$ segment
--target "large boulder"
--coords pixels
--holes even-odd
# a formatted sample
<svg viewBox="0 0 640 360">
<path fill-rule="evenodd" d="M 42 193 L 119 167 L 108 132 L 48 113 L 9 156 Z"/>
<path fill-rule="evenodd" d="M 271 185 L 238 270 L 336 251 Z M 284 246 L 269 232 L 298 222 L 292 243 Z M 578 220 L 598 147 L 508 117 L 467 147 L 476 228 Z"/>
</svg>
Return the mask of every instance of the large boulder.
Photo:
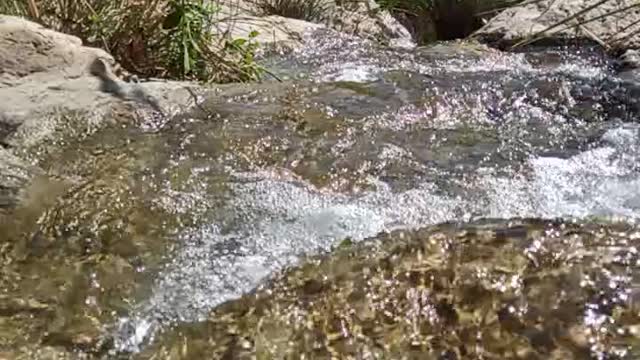
<svg viewBox="0 0 640 360">
<path fill-rule="evenodd" d="M 69 79 L 81 77 L 87 64 L 96 57 L 103 57 L 112 61 L 111 56 L 99 49 L 82 46 L 82 42 L 79 38 L 54 31 L 22 18 L 0 15 L 0 88 L 12 87 L 28 82 L 40 82 L 58 79 Z"/>
<path fill-rule="evenodd" d="M 259 36 L 255 39 L 264 45 L 277 44 L 286 48 L 296 48 L 302 45 L 303 34 L 308 31 L 324 28 L 331 28 L 338 31 L 396 46 L 408 47 L 413 45 L 411 35 L 406 28 L 402 25 L 387 11 L 381 9 L 374 0 L 358 2 L 344 2 L 329 0 L 321 3 L 313 14 L 305 19 L 299 19 L 283 16 L 274 9 L 263 5 L 270 4 L 268 0 L 260 2 L 246 0 L 242 1 L 229 0 L 215 2 L 218 9 L 214 32 L 220 35 L 229 36 L 233 38 L 248 38 L 251 31 L 257 31 Z"/>
<path fill-rule="evenodd" d="M 368 1 L 338 2 L 334 3 L 332 9 L 331 25 L 337 30 L 344 32 L 395 46 L 406 47 L 410 47 L 413 43 L 411 34 L 406 28 L 387 11 L 380 8 L 375 0 L 366 0 Z"/>
<path fill-rule="evenodd" d="M 585 223 L 513 219 L 509 221 L 486 220 L 468 224 L 443 224 L 412 231 L 397 231 L 353 245 L 346 241 L 330 255 L 312 258 L 295 267 L 279 273 L 252 293 L 218 306 L 205 321 L 180 324 L 159 336 L 151 346 L 135 355 L 134 359 L 259 358 L 279 359 L 298 358 L 445 359 L 587 359 L 598 354 L 606 357 L 623 349 L 630 354 L 639 354 L 636 326 L 639 317 L 632 300 L 637 294 L 624 293 L 621 274 L 629 269 L 631 250 L 618 246 L 638 235 L 637 229 L 623 224 Z"/>
<path fill-rule="evenodd" d="M 640 4 L 635 0 L 620 0 L 604 2 L 585 12 L 570 22 L 547 31 L 547 39 L 554 41 L 572 39 L 579 39 L 602 42 L 622 48 L 640 48 L 640 34 L 638 30 L 640 26 Z M 513 44 L 529 37 L 569 17 L 597 4 L 600 0 L 542 0 L 544 1 L 527 2 L 523 5 L 510 8 L 505 10 L 490 21 L 473 35 L 484 41 L 506 45 Z M 598 19 L 581 25 L 577 25 L 590 19 Z M 604 15 L 617 11 L 617 13 L 606 16 Z"/>
<path fill-rule="evenodd" d="M 276 46 L 291 49 L 300 48 L 303 44 L 303 37 L 305 32 L 325 28 L 325 25 L 313 23 L 307 21 L 279 16 L 278 15 L 262 16 L 250 15 L 246 14 L 232 20 L 221 20 L 215 24 L 215 33 L 220 34 L 224 34 L 232 39 L 244 38 L 245 39 L 250 38 L 250 34 L 255 31 L 258 35 L 253 38 L 253 40 L 264 46 Z"/>
<path fill-rule="evenodd" d="M 100 90 L 101 80 L 89 72 L 89 65 L 98 57 L 110 66 L 114 64 L 113 58 L 103 50 L 83 46 L 79 38 L 47 29 L 36 23 L 17 17 L 0 15 L 0 100 L 0 143 L 13 146 L 19 145 L 14 141 L 15 133 L 20 133 L 20 138 L 25 141 L 31 140 L 30 136 L 40 136 L 52 129 L 51 118 L 63 111 L 86 111 L 90 114 L 102 115 L 123 104 L 120 99 Z M 171 104 L 189 99 L 189 94 L 186 90 L 178 91 L 186 85 L 178 82 L 160 82 L 137 85 L 158 99 L 160 104 L 168 108 Z M 128 85 L 120 83 L 123 87 Z"/>
</svg>

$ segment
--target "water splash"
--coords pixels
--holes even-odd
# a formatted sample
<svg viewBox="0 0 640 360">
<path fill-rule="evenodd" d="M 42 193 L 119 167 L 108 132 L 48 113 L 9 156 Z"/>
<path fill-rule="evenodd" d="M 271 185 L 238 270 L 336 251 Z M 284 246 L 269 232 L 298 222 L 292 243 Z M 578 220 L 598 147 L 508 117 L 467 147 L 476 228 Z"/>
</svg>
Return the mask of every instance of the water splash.
<svg viewBox="0 0 640 360">
<path fill-rule="evenodd" d="M 577 88 L 585 81 L 589 92 L 610 75 L 602 59 L 560 53 L 569 59 L 559 64 L 540 64 L 528 54 L 496 53 L 479 57 L 450 58 L 386 48 L 344 35 L 315 35 L 307 39 L 307 46 L 281 62 L 295 71 L 307 73 L 313 82 L 349 81 L 362 83 L 383 82 L 390 71 L 401 70 L 425 78 L 410 91 L 435 98 L 433 107 L 412 103 L 411 96 L 404 94 L 402 107 L 361 118 L 363 136 L 354 131 L 336 142 L 332 152 L 346 152 L 367 141 L 378 141 L 371 135 L 386 131 L 401 134 L 404 141 L 415 130 L 429 129 L 430 138 L 417 139 L 419 145 L 389 142 L 380 147 L 375 162 L 380 168 L 400 162 L 429 177 L 416 180 L 411 188 L 399 190 L 380 176 L 370 175 L 367 179 L 374 189 L 350 195 L 317 188 L 311 182 L 264 169 L 249 173 L 233 173 L 229 182 L 230 194 L 215 222 L 186 230 L 179 236 L 177 249 L 158 276 L 151 296 L 118 324 L 115 347 L 121 351 L 135 351 L 161 327 L 174 321 L 193 321 L 204 318 L 209 310 L 252 289 L 271 273 L 297 262 L 300 255 L 327 251 L 344 237 L 358 241 L 385 231 L 476 217 L 562 217 L 617 216 L 632 220 L 640 217 L 640 129 L 634 125 L 598 128 L 599 138 L 588 148 L 567 146 L 567 139 L 577 139 L 587 132 L 591 135 L 590 124 L 569 111 L 579 104 Z M 450 132 L 459 131 L 462 126 L 470 127 L 469 136 L 490 128 L 495 145 L 481 147 L 483 161 L 468 160 L 464 163 L 441 161 L 451 168 L 443 169 L 420 156 L 420 147 L 446 142 Z M 203 194 L 182 194 L 181 212 L 206 200 Z M 560 84 L 552 94 L 541 94 L 549 89 L 532 85 L 542 75 Z M 441 150 L 465 155 L 477 150 L 458 144 Z M 561 156 L 544 155 L 544 151 L 561 152 Z M 396 94 L 402 90 L 398 84 Z"/>
</svg>

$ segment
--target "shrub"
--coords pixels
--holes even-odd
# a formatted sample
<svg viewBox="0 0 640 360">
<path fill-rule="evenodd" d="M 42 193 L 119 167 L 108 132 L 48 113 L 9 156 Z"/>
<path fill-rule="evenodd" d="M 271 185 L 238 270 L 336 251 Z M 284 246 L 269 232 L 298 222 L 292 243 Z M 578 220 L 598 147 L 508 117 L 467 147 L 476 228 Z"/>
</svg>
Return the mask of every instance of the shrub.
<svg viewBox="0 0 640 360">
<path fill-rule="evenodd" d="M 87 45 L 100 47 L 111 53 L 126 70 L 141 76 L 199 80 L 209 82 L 249 81 L 259 79 L 262 69 L 252 60 L 257 46 L 254 40 L 255 34 L 248 39 L 229 39 L 214 36 L 210 31 L 213 27 L 213 16 L 218 10 L 206 0 L 11 0 L 0 9 L 4 13 L 29 17 L 55 30 L 75 35 L 82 39 Z M 29 11 L 29 2 L 35 4 L 37 12 Z"/>
</svg>

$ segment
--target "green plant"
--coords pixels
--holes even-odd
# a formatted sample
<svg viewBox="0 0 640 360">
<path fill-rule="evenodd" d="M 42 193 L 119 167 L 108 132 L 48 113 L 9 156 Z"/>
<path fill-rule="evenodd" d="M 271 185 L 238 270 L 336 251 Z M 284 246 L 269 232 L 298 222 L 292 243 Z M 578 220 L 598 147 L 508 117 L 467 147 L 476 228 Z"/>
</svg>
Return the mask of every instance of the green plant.
<svg viewBox="0 0 640 360">
<path fill-rule="evenodd" d="M 24 4 L 17 0 L 12 0 L 14 1 L 0 1 L 0 14 L 6 14 L 21 15 L 26 14 L 26 8 Z"/>
<path fill-rule="evenodd" d="M 225 51 L 232 56 L 235 56 L 235 63 L 238 67 L 237 75 L 241 78 L 237 79 L 242 81 L 261 77 L 266 70 L 255 62 L 255 54 L 260 44 L 255 39 L 258 35 L 258 31 L 252 31 L 249 35 L 248 39 L 242 38 L 238 38 L 231 40 L 227 40 L 224 47 Z"/>
<path fill-rule="evenodd" d="M 182 78 L 187 78 L 193 75 L 198 78 L 208 78 L 206 58 L 206 49 L 212 41 L 212 37 L 207 28 L 211 17 L 217 10 L 210 4 L 204 4 L 203 1 L 169 0 L 169 11 L 162 25 L 162 29 L 166 32 L 164 38 L 164 45 L 166 60 L 175 76 Z"/>
<path fill-rule="evenodd" d="M 259 34 L 254 31 L 249 34 L 249 38 L 221 39 L 217 41 L 210 32 L 212 25 L 212 16 L 218 11 L 213 5 L 207 4 L 202 0 L 169 0 L 169 11 L 161 28 L 166 32 L 163 49 L 167 51 L 162 53 L 175 77 L 184 78 L 194 78 L 217 82 L 240 81 L 247 81 L 259 79 L 263 70 L 253 59 L 258 46 L 255 37 Z"/>
<path fill-rule="evenodd" d="M 257 5 L 262 11 L 264 15 L 277 15 L 285 17 L 299 19 L 314 22 L 324 21 L 327 15 L 327 10 L 330 4 L 327 0 L 255 0 Z"/>
<path fill-rule="evenodd" d="M 259 79 L 263 69 L 254 62 L 254 55 L 258 45 L 255 41 L 256 33 L 246 39 L 230 39 L 212 34 L 214 22 L 213 16 L 218 10 L 206 0 L 12 0 L 8 3 L 0 0 L 0 10 L 19 16 L 28 16 L 52 29 L 77 36 L 88 45 L 102 48 L 111 53 L 124 69 L 144 77 L 161 77 L 196 80 L 207 82 L 249 81 Z M 30 3 L 36 7 L 32 12 Z"/>
</svg>

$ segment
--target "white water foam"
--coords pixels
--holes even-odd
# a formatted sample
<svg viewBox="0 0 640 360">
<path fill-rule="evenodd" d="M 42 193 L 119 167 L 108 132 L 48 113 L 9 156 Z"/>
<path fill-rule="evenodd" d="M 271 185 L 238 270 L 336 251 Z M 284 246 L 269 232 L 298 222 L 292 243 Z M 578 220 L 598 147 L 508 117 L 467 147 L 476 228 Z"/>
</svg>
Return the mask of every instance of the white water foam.
<svg viewBox="0 0 640 360">
<path fill-rule="evenodd" d="M 431 185 L 395 194 L 383 187 L 378 191 L 354 199 L 343 195 L 319 192 L 305 183 L 266 178 L 259 178 L 237 185 L 234 190 L 234 197 L 224 211 L 234 212 L 230 220 L 232 230 L 224 231 L 217 225 L 210 225 L 182 235 L 182 247 L 159 276 L 153 294 L 141 308 L 137 316 L 121 320 L 116 346 L 119 350 L 136 351 L 141 343 L 150 336 L 161 323 L 173 320 L 190 321 L 201 319 L 210 309 L 224 301 L 234 298 L 251 289 L 272 272 L 294 263 L 300 254 L 329 250 L 336 242 L 348 237 L 357 241 L 400 226 L 442 222 L 450 219 L 454 211 L 459 211 L 463 205 L 460 200 L 443 198 L 435 195 Z"/>
<path fill-rule="evenodd" d="M 159 276 L 153 294 L 132 318 L 123 319 L 117 345 L 122 350 L 134 351 L 163 323 L 170 321 L 191 321 L 203 318 L 210 309 L 251 289 L 272 272 L 294 263 L 300 254 L 327 250 L 345 237 L 360 240 L 391 229 L 420 226 L 456 219 L 470 209 L 487 217 L 542 217 L 606 215 L 620 216 L 630 219 L 640 218 L 640 127 L 624 126 L 607 132 L 603 137 L 604 145 L 568 158 L 534 157 L 529 160 L 530 171 L 509 178 L 485 175 L 469 186 L 476 188 L 477 196 L 465 199 L 436 195 L 438 189 L 429 183 L 406 192 L 394 193 L 382 184 L 373 192 L 356 197 L 320 191 L 301 181 L 273 177 L 266 174 L 238 174 L 239 181 L 234 186 L 233 197 L 223 211 L 230 214 L 227 223 L 219 225 L 212 224 L 183 234 L 181 248 Z M 393 152 L 385 151 L 383 157 L 393 156 Z M 406 156 L 405 152 L 399 151 L 397 156 Z"/>
<path fill-rule="evenodd" d="M 511 178 L 498 178 L 486 175 L 478 186 L 487 189 L 490 204 L 487 216 L 496 217 L 515 217 L 519 216 L 546 217 L 571 216 L 575 217 L 598 216 L 620 216 L 633 219 L 640 218 L 640 129 L 635 125 L 629 125 L 608 131 L 603 135 L 604 146 L 583 152 L 567 159 L 548 157 L 535 157 L 528 160 L 532 171 L 527 174 L 518 174 Z"/>
</svg>

